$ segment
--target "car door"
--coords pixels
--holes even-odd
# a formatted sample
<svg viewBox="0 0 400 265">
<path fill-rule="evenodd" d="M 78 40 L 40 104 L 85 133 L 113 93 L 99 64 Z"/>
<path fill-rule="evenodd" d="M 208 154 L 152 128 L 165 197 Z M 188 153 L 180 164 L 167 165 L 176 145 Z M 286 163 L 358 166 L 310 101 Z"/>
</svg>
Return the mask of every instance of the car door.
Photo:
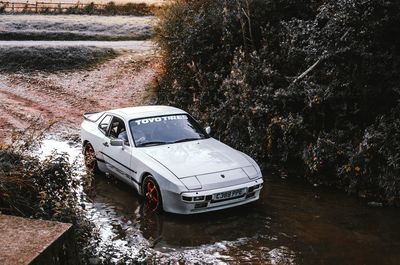
<svg viewBox="0 0 400 265">
<path fill-rule="evenodd" d="M 103 146 L 102 153 L 107 167 L 110 172 L 122 180 L 130 184 L 135 177 L 136 171 L 131 169 L 131 159 L 132 147 L 127 136 L 126 125 L 124 121 L 119 117 L 113 116 L 109 127 L 107 133 L 104 138 L 103 142 Z M 112 146 L 109 142 L 113 139 L 117 139 L 119 138 L 124 140 L 124 146 Z"/>
<path fill-rule="evenodd" d="M 98 160 L 98 166 L 102 172 L 108 172 L 108 169 L 106 165 L 104 160 L 104 156 L 102 153 L 104 146 L 104 139 L 107 134 L 110 123 L 111 123 L 112 117 L 110 114 L 106 114 L 105 116 L 101 118 L 100 122 L 97 129 L 93 129 L 91 132 L 91 138 L 89 139 L 96 153 L 96 157 Z"/>
</svg>

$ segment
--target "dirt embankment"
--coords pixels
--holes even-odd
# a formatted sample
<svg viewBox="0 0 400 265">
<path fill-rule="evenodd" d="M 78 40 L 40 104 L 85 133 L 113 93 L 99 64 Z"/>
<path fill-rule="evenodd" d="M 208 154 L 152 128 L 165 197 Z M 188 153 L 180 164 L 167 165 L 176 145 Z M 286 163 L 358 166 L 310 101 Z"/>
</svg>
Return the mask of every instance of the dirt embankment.
<svg viewBox="0 0 400 265">
<path fill-rule="evenodd" d="M 159 61 L 152 50 L 136 52 L 126 52 L 117 57 L 102 64 L 93 69 L 77 71 L 68 71 L 52 73 L 39 72 L 33 73 L 0 73 L 0 142 L 7 142 L 13 130 L 26 128 L 30 122 L 38 117 L 44 122 L 56 121 L 55 129 L 59 132 L 77 132 L 84 112 L 105 110 L 142 104 L 148 87 L 154 82 L 159 66 Z"/>
</svg>

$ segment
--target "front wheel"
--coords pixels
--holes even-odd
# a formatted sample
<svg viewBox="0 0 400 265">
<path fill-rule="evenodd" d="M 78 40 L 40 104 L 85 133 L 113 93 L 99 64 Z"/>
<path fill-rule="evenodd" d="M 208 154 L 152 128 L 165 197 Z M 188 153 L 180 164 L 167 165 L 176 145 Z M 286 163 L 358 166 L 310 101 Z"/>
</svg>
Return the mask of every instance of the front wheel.
<svg viewBox="0 0 400 265">
<path fill-rule="evenodd" d="M 145 201 L 146 207 L 150 210 L 155 212 L 156 211 L 161 211 L 162 209 L 162 202 L 161 193 L 158 185 L 155 179 L 150 175 L 146 176 L 143 182 L 143 193 Z"/>
<path fill-rule="evenodd" d="M 97 164 L 95 152 L 93 147 L 90 143 L 86 143 L 84 147 L 84 160 L 86 168 L 88 173 L 93 174 L 98 173 L 99 170 Z"/>
</svg>

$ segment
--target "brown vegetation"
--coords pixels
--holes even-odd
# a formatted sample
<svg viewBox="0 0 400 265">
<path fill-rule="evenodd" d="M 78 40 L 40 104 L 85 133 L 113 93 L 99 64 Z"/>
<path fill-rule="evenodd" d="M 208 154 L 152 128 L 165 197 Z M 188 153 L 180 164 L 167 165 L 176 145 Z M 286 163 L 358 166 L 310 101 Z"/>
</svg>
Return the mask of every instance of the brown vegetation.
<svg viewBox="0 0 400 265">
<path fill-rule="evenodd" d="M 38 1 L 35 3 L 26 3 L 16 2 L 0 1 L 0 13 L 13 13 L 36 14 L 77 14 L 100 15 L 121 15 L 144 16 L 154 15 L 157 10 L 159 10 L 160 6 L 155 4 L 137 3 L 115 4 L 117 3 L 111 1 L 106 4 L 98 4 L 93 2 L 89 3 L 68 3 L 60 1 L 61 2 L 42 2 Z"/>
<path fill-rule="evenodd" d="M 260 0 L 218 1 L 176 0 L 160 16 L 160 23 L 156 29 L 158 42 L 163 52 L 166 72 L 160 83 L 159 94 L 160 102 L 174 104 L 190 111 L 207 123 L 212 124 L 216 136 L 237 148 L 253 155 L 261 162 L 284 165 L 295 169 L 295 176 L 302 175 L 312 183 L 330 185 L 364 196 L 372 196 L 392 204 L 400 204 L 400 148 L 399 89 L 400 41 L 399 37 L 400 5 L 398 1 L 314 0 L 284 0 L 264 1 Z"/>
</svg>

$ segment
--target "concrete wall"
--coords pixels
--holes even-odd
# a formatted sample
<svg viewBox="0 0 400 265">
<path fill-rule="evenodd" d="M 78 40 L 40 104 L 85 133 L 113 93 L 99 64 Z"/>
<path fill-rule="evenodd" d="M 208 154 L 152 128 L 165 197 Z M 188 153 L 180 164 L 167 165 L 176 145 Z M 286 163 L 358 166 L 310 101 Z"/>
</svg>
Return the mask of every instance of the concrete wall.
<svg viewBox="0 0 400 265">
<path fill-rule="evenodd" d="M 43 264 L 50 265 L 66 265 L 79 264 L 79 260 L 75 241 L 73 228 L 71 224 L 56 222 L 30 219 L 0 214 L 0 264 L 5 265 L 14 265 L 32 264 L 39 265 Z"/>
</svg>

